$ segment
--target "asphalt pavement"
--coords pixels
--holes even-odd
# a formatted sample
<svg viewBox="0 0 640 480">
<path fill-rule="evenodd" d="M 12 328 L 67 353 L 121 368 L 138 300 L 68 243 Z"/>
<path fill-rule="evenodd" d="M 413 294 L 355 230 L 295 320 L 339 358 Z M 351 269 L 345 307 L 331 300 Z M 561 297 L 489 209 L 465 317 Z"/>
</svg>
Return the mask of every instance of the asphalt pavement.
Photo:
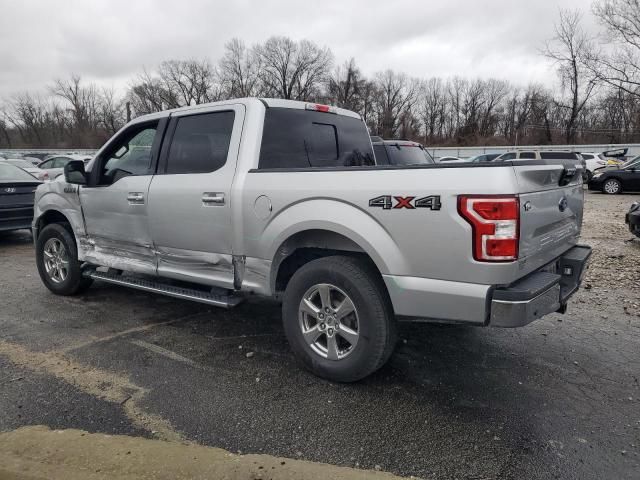
<svg viewBox="0 0 640 480">
<path fill-rule="evenodd" d="M 317 378 L 297 366 L 283 335 L 279 303 L 254 297 L 234 309 L 224 310 L 96 282 L 88 292 L 76 297 L 56 297 L 38 279 L 30 233 L 22 231 L 0 235 L 0 432 L 35 425 L 192 442 L 242 453 L 258 453 L 436 479 L 567 479 L 640 479 L 640 279 L 639 274 L 640 240 L 633 240 L 622 224 L 625 207 L 638 196 L 628 195 L 613 197 L 588 193 L 583 242 L 595 246 L 593 269 L 565 315 L 554 314 L 518 330 L 401 323 L 400 342 L 389 363 L 377 373 L 357 384 L 334 384 Z"/>
</svg>

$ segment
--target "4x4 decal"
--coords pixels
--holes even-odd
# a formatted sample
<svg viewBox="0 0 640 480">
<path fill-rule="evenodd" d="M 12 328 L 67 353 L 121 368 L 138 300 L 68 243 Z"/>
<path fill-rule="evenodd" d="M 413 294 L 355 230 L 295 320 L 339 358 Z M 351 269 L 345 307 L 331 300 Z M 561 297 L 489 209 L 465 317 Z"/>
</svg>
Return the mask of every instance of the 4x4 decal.
<svg viewBox="0 0 640 480">
<path fill-rule="evenodd" d="M 434 195 L 418 198 L 414 202 L 415 196 L 402 196 L 382 195 L 369 200 L 369 207 L 379 207 L 385 210 L 396 209 L 404 209 L 427 208 L 431 210 L 440 210 L 441 206 L 440 195 Z"/>
</svg>

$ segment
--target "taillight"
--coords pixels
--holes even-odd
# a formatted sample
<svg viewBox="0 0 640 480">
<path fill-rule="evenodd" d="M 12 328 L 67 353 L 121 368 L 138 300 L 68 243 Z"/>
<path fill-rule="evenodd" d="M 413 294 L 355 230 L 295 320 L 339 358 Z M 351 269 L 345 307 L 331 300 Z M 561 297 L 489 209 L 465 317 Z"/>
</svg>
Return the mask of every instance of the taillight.
<svg viewBox="0 0 640 480">
<path fill-rule="evenodd" d="M 305 106 L 305 109 L 315 111 L 327 113 L 337 113 L 337 111 L 336 107 L 320 104 L 307 103 Z"/>
<path fill-rule="evenodd" d="M 473 256 L 475 260 L 489 262 L 512 261 L 518 259 L 519 230 L 519 198 L 515 196 L 458 196 L 458 210 L 460 215 L 471 224 L 473 239 Z"/>
</svg>

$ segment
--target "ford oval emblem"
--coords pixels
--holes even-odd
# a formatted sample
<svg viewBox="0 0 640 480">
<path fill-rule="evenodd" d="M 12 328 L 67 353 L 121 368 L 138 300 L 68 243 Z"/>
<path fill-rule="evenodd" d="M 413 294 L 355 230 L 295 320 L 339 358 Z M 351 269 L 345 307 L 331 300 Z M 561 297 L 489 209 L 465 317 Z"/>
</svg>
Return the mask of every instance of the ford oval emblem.
<svg viewBox="0 0 640 480">
<path fill-rule="evenodd" d="M 560 212 L 564 212 L 566 210 L 568 203 L 568 202 L 567 198 L 563 196 L 559 202 L 558 207 Z"/>
</svg>

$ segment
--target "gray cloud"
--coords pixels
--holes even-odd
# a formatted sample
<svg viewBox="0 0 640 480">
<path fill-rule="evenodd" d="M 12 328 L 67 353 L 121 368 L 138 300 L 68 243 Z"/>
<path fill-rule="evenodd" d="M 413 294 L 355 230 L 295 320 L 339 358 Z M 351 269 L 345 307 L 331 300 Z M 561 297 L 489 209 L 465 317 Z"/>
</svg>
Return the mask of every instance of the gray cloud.
<svg viewBox="0 0 640 480">
<path fill-rule="evenodd" d="M 0 98 L 27 89 L 44 89 L 55 77 L 64 77 L 74 72 L 102 84 L 124 88 L 128 79 L 145 68 L 151 68 L 167 58 L 207 57 L 215 61 L 220 57 L 225 42 L 237 36 L 249 44 L 263 41 L 271 35 L 287 35 L 295 39 L 308 38 L 332 49 L 339 63 L 353 56 L 366 74 L 390 67 L 418 77 L 438 76 L 499 77 L 523 84 L 534 81 L 550 84 L 553 80 L 553 69 L 536 51 L 543 41 L 551 36 L 559 8 L 582 8 L 585 12 L 585 28 L 593 28 L 594 20 L 589 14 L 590 0 L 449 0 L 397 0 L 391 2 L 356 0 L 297 1 L 293 0 L 254 1 L 218 1 L 192 0 L 180 2 L 165 0 L 68 0 L 46 1 L 25 0 L 9 2 L 5 0 L 0 19 Z"/>
</svg>

